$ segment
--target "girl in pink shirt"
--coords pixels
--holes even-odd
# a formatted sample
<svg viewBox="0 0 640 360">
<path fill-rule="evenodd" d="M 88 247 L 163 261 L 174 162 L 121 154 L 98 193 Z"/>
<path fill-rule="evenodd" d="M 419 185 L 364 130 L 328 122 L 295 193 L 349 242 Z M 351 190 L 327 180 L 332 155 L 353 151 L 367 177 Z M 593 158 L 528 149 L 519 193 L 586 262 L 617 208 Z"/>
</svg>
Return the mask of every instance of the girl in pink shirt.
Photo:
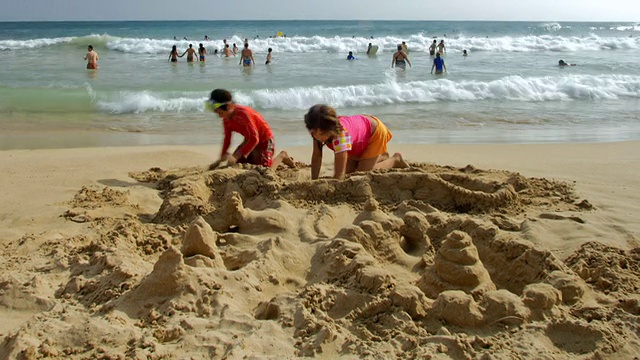
<svg viewBox="0 0 640 360">
<path fill-rule="evenodd" d="M 334 151 L 334 178 L 341 179 L 347 174 L 357 171 L 365 171 L 377 169 L 403 168 L 408 166 L 400 153 L 396 153 L 390 158 L 387 152 L 387 143 L 392 139 L 392 134 L 380 120 L 373 116 L 369 115 L 337 116 L 335 109 L 327 105 L 318 104 L 311 107 L 305 117 L 305 124 L 310 134 L 313 138 L 313 150 L 311 162 L 312 174 L 312 179 L 318 179 L 322 163 L 322 149 L 324 145 Z"/>
</svg>

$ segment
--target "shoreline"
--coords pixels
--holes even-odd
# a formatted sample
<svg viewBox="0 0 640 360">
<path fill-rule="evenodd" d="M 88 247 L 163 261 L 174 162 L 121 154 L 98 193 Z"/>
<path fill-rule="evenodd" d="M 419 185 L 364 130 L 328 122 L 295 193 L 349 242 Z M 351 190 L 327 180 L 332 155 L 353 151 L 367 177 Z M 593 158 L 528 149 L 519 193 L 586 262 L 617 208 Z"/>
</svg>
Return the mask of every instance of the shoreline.
<svg viewBox="0 0 640 360">
<path fill-rule="evenodd" d="M 219 128 L 214 128 L 201 132 L 172 134 L 168 133 L 118 130 L 109 131 L 54 129 L 31 131 L 22 131 L 10 130 L 0 134 L 0 151 L 54 149 L 70 149 L 116 147 L 181 146 L 219 146 L 222 140 Z M 454 130 L 449 129 L 425 130 L 420 136 L 407 129 L 394 130 L 390 146 L 453 146 L 462 145 L 466 146 L 481 145 L 487 146 L 496 145 L 551 145 L 574 144 L 601 144 L 640 141 L 633 131 L 604 132 L 600 129 L 592 130 L 582 129 L 571 133 L 554 129 L 525 130 L 477 129 L 470 128 Z M 276 145 L 278 150 L 286 150 L 306 146 L 310 138 L 305 131 L 296 131 L 276 129 Z M 238 142 L 238 134 L 233 139 Z"/>
</svg>

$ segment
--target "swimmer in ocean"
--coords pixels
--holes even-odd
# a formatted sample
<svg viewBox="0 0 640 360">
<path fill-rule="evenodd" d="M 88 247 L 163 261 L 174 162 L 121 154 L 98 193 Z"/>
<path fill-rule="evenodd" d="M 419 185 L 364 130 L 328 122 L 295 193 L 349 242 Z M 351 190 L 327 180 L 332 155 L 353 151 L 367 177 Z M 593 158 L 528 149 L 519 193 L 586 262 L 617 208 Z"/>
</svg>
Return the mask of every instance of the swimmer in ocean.
<svg viewBox="0 0 640 360">
<path fill-rule="evenodd" d="M 199 59 L 201 62 L 205 62 L 206 52 L 207 54 L 206 47 L 205 49 L 202 43 L 200 43 L 199 46 L 198 51 L 199 55 Z"/>
<path fill-rule="evenodd" d="M 196 55 L 196 50 L 192 48 L 192 44 L 189 44 L 189 48 L 182 54 L 178 57 L 183 57 L 186 53 L 187 55 L 187 62 L 194 62 L 194 58 L 195 59 L 197 60 Z"/>
<path fill-rule="evenodd" d="M 249 44 L 245 42 L 244 47 L 244 48 L 241 52 L 241 57 L 240 64 L 241 64 L 245 67 L 247 67 L 252 66 L 255 62 L 252 51 L 249 48 Z"/>
<path fill-rule="evenodd" d="M 266 65 L 270 64 L 272 60 L 272 48 L 268 48 L 268 52 L 265 64 Z"/>
<path fill-rule="evenodd" d="M 567 66 L 576 66 L 576 64 L 571 64 L 567 63 L 563 60 L 559 60 L 558 65 L 558 66 L 562 67 Z"/>
<path fill-rule="evenodd" d="M 97 69 L 98 67 L 97 62 L 99 58 L 98 54 L 93 50 L 93 46 L 92 45 L 88 45 L 88 51 L 84 57 L 85 60 L 87 60 L 87 64 L 86 68 L 89 69 Z"/>
<path fill-rule="evenodd" d="M 429 50 L 429 54 L 432 56 L 436 55 L 435 54 L 436 49 L 437 45 L 436 40 L 433 40 L 433 43 L 430 45 Z"/>
<path fill-rule="evenodd" d="M 402 45 L 398 45 L 397 50 L 394 54 L 392 58 L 392 62 L 391 65 L 392 69 L 395 66 L 401 68 L 405 70 L 407 62 L 411 67 L 411 63 L 407 55 L 403 50 Z"/>
<path fill-rule="evenodd" d="M 440 53 L 437 53 L 435 58 L 431 69 L 431 73 L 433 73 L 434 67 L 436 71 L 436 74 L 442 74 L 442 73 L 447 71 L 447 69 L 444 60 L 440 55 Z"/>
<path fill-rule="evenodd" d="M 173 63 L 177 63 L 178 61 L 177 59 L 179 56 L 176 46 L 177 45 L 173 45 L 172 49 L 170 53 L 169 58 L 168 60 Z"/>
</svg>

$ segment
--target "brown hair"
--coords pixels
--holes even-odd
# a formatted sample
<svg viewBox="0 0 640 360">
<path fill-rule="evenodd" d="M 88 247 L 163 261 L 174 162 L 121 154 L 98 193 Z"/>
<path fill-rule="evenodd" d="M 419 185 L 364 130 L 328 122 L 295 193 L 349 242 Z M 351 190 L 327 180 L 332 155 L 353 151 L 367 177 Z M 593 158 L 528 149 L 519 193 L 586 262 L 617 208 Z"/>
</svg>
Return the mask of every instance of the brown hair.
<svg viewBox="0 0 640 360">
<path fill-rule="evenodd" d="M 311 107 L 304 118 L 305 123 L 307 130 L 319 129 L 325 132 L 329 132 L 336 137 L 343 129 L 337 116 L 335 109 L 330 106 L 322 104 L 318 104 Z"/>
<path fill-rule="evenodd" d="M 226 111 L 228 108 L 228 103 L 233 102 L 232 95 L 230 92 L 224 89 L 216 89 L 211 92 L 210 99 L 210 101 L 217 103 L 224 103 L 219 108 Z"/>
</svg>

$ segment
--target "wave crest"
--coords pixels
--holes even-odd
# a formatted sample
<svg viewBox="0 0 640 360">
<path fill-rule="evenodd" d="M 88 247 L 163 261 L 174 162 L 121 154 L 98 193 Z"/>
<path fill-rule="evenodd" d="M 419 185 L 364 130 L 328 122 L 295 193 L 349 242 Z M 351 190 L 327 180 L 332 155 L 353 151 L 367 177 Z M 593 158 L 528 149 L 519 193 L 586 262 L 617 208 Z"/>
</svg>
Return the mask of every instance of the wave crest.
<svg viewBox="0 0 640 360">
<path fill-rule="evenodd" d="M 464 49 L 476 51 L 525 52 L 554 51 L 560 52 L 585 51 L 597 51 L 605 49 L 640 49 L 640 37 L 603 37 L 592 34 L 583 37 L 550 35 L 508 36 L 490 37 L 460 36 L 445 39 L 448 50 L 457 51 Z M 266 52 L 269 47 L 278 53 L 342 53 L 346 51 L 361 53 L 366 51 L 367 45 L 371 42 L 379 46 L 381 52 L 393 52 L 401 41 L 407 41 L 411 51 L 426 52 L 434 38 L 421 33 L 404 38 L 397 36 L 388 36 L 372 39 L 364 37 L 324 37 L 320 36 L 254 39 L 250 41 L 251 47 L 256 52 Z M 201 43 L 210 50 L 222 47 L 222 39 L 205 41 L 201 40 L 183 40 L 117 37 L 106 34 L 101 35 L 94 34 L 80 37 L 24 40 L 0 40 L 0 50 L 15 50 L 54 46 L 84 46 L 88 44 L 124 53 L 141 54 L 158 54 L 167 53 L 174 45 L 183 50 L 190 44 L 196 45 Z M 227 39 L 230 44 L 236 43 L 239 47 L 245 40 L 237 35 Z"/>
<path fill-rule="evenodd" d="M 303 110 L 317 103 L 330 103 L 337 107 L 363 107 L 396 104 L 415 103 L 426 103 L 440 101 L 467 101 L 500 100 L 536 102 L 576 100 L 606 100 L 622 98 L 640 98 L 640 76 L 627 76 L 615 75 L 605 76 L 574 75 L 563 77 L 530 77 L 510 76 L 489 82 L 475 81 L 463 81 L 457 82 L 444 79 L 433 81 L 416 81 L 400 85 L 392 79 L 384 83 L 371 85 L 360 85 L 337 87 L 312 87 L 277 89 L 264 89 L 247 92 L 242 91 L 233 93 L 239 103 L 262 109 L 277 110 Z M 203 103 L 207 95 L 200 93 L 185 93 L 171 98 L 167 94 L 144 92 L 122 92 L 111 98 L 97 98 L 97 106 L 100 110 L 113 113 L 138 113 L 149 112 L 192 113 L 204 111 Z"/>
</svg>

